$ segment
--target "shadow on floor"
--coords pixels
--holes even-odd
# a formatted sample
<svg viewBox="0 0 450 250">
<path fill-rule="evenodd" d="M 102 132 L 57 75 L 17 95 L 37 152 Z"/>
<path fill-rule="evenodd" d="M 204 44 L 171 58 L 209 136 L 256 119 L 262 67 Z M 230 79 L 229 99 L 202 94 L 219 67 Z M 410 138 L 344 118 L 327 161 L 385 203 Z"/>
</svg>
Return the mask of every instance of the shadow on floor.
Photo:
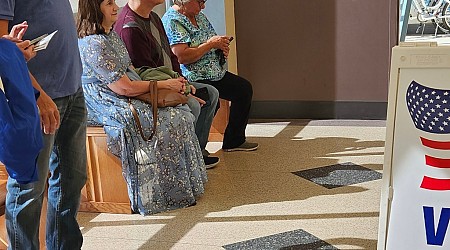
<svg viewBox="0 0 450 250">
<path fill-rule="evenodd" d="M 208 171 L 209 180 L 207 184 L 205 194 L 199 198 L 197 205 L 189 208 L 158 214 L 158 216 L 169 216 L 165 218 L 158 218 L 147 220 L 141 220 L 139 216 L 129 220 L 102 222 L 91 222 L 98 214 L 86 214 L 79 220 L 84 234 L 97 227 L 156 224 L 165 224 L 139 249 L 154 249 L 158 242 L 164 241 L 170 245 L 180 241 L 184 237 L 199 223 L 216 222 L 281 221 L 298 220 L 378 217 L 378 212 L 331 213 L 274 215 L 258 211 L 264 215 L 233 214 L 235 209 L 260 204 L 275 204 L 285 202 L 293 202 L 314 197 L 365 192 L 367 188 L 356 186 L 346 186 L 332 189 L 328 189 L 310 182 L 292 174 L 292 172 L 336 164 L 343 158 L 382 157 L 383 153 L 384 141 L 380 140 L 369 141 L 361 140 L 358 135 L 354 138 L 342 137 L 320 137 L 320 134 L 314 138 L 305 138 L 298 135 L 307 126 L 308 122 L 300 122 L 286 127 L 274 137 L 268 138 L 250 138 L 260 144 L 260 148 L 253 152 L 245 152 L 225 153 L 220 150 L 217 154 L 221 159 L 220 165 L 214 169 Z M 349 245 L 362 247 L 366 249 L 375 249 L 376 241 L 372 240 L 353 238 L 333 238 L 326 241 L 333 245 Z M 358 164 L 373 170 L 382 170 L 382 164 Z"/>
</svg>

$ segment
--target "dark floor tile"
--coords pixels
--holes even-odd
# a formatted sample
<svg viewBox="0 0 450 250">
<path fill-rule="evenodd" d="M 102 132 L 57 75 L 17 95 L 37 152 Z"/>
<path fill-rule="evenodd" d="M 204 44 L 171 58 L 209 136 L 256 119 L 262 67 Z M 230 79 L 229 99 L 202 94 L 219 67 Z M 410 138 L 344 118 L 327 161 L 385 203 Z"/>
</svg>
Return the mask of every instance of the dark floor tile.
<svg viewBox="0 0 450 250">
<path fill-rule="evenodd" d="M 285 250 L 316 250 L 321 249 L 319 250 L 337 249 L 337 248 L 320 239 L 309 233 L 303 230 L 299 229 L 299 230 L 290 231 L 263 237 L 241 242 L 236 243 L 223 246 L 224 249 L 231 250 L 274 250 L 282 249 Z"/>
<path fill-rule="evenodd" d="M 294 172 L 292 173 L 329 189 L 356 184 L 369 181 L 380 179 L 382 178 L 382 174 L 378 172 L 353 163 L 347 162 L 348 163 L 337 164 L 328 166 L 305 170 Z"/>
</svg>

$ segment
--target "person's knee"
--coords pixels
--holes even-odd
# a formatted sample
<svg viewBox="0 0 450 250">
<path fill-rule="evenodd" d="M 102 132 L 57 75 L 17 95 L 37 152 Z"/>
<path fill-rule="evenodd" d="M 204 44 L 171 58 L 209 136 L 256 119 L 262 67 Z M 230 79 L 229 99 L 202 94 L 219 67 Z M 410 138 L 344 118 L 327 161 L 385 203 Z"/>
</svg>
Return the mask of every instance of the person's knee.
<svg viewBox="0 0 450 250">
<path fill-rule="evenodd" d="M 253 94 L 253 90 L 252 86 L 250 82 L 244 78 L 242 78 L 241 83 L 241 87 L 240 85 L 242 97 L 245 100 L 251 101 L 252 99 Z"/>
<path fill-rule="evenodd" d="M 245 102 L 249 102 L 252 100 L 253 96 L 253 89 L 252 85 L 247 79 L 243 78 L 241 78 L 238 85 L 235 87 L 238 91 L 235 92 L 235 98 L 237 98 L 233 101 Z"/>
</svg>

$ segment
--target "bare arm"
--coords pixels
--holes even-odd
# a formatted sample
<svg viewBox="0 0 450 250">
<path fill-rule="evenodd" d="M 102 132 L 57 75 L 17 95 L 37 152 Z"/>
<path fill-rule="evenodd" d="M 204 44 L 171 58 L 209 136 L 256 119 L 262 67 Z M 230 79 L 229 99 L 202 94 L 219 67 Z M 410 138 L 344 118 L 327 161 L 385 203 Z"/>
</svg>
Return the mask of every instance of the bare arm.
<svg viewBox="0 0 450 250">
<path fill-rule="evenodd" d="M 171 47 L 174 54 L 177 56 L 179 63 L 184 64 L 188 64 L 193 63 L 197 61 L 205 54 L 213 48 L 210 44 L 206 43 L 199 45 L 201 46 L 195 47 L 189 47 L 188 44 L 184 43 L 182 44 L 178 44 L 174 45 Z"/>
<path fill-rule="evenodd" d="M 52 99 L 48 96 L 38 83 L 34 77 L 30 72 L 30 76 L 32 83 L 33 87 L 37 89 L 40 93 L 39 99 L 38 97 L 37 102 L 42 125 L 44 133 L 47 134 L 51 134 L 55 133 L 56 129 L 58 129 L 60 124 L 60 116 L 59 111 L 56 105 Z"/>
<path fill-rule="evenodd" d="M 178 57 L 178 61 L 182 64 L 188 64 L 193 63 L 199 60 L 205 54 L 212 49 L 220 49 L 226 51 L 228 51 L 229 42 L 229 38 L 226 36 L 213 36 L 204 43 L 196 47 L 189 47 L 187 43 L 176 44 L 171 46 L 173 53 Z"/>
<path fill-rule="evenodd" d="M 114 92 L 120 95 L 132 97 L 145 93 L 149 92 L 149 81 L 131 81 L 126 74 L 119 79 L 119 80 L 108 85 L 109 88 Z M 157 82 L 158 89 L 171 89 L 181 93 L 184 93 L 185 86 L 186 80 L 180 77 L 180 78 L 166 80 Z"/>
</svg>

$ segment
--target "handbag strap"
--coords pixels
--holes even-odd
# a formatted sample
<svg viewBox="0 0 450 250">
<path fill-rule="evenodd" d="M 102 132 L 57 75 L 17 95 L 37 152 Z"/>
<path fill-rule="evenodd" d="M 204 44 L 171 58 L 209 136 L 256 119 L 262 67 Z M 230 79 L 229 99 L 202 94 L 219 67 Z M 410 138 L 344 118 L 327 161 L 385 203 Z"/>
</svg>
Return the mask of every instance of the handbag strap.
<svg viewBox="0 0 450 250">
<path fill-rule="evenodd" d="M 143 128 L 136 110 L 132 104 L 131 102 L 131 98 L 128 98 L 128 101 L 130 109 L 136 122 L 136 126 L 138 129 L 141 136 L 144 141 L 148 141 L 152 139 L 155 134 L 157 125 L 157 81 L 153 80 L 149 81 L 149 93 L 151 100 L 152 104 L 153 120 L 153 126 L 152 131 L 149 137 L 144 136 Z"/>
</svg>

